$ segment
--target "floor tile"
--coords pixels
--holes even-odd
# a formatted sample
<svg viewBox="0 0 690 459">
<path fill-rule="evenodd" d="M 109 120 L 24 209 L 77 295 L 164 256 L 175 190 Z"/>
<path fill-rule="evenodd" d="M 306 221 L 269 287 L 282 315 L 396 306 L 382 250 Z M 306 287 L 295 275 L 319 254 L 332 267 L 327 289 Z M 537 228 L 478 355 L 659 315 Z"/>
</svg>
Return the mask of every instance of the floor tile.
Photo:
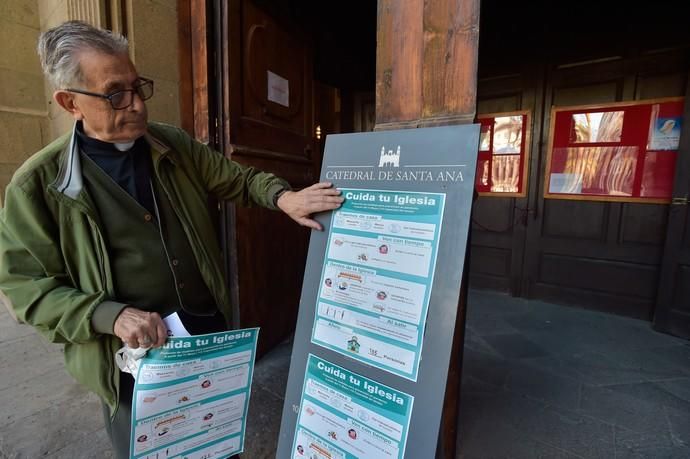
<svg viewBox="0 0 690 459">
<path fill-rule="evenodd" d="M 679 378 L 681 379 L 676 379 L 658 382 L 659 386 L 663 387 L 665 390 L 679 398 L 684 400 L 690 402 L 690 378 Z"/>
<path fill-rule="evenodd" d="M 507 359 L 516 359 L 542 357 L 549 355 L 542 347 L 526 338 L 523 334 L 517 333 L 512 333 L 508 334 L 502 334 L 485 336 L 483 337 L 486 341 L 498 354 Z"/>
<path fill-rule="evenodd" d="M 581 383 L 568 378 L 554 375 L 538 369 L 527 366 L 512 369 L 508 376 L 505 385 L 505 389 L 510 392 L 519 394 L 549 404 L 572 410 L 576 410 L 579 408 Z"/>
<path fill-rule="evenodd" d="M 606 386 L 607 389 L 628 395 L 638 400 L 661 406 L 667 406 L 672 408 L 690 413 L 690 401 L 684 399 L 677 396 L 670 391 L 666 390 L 660 383 L 646 382 L 642 383 L 628 384 Z"/>
<path fill-rule="evenodd" d="M 668 425 L 663 405 L 648 402 L 627 394 L 622 393 L 603 387 L 593 387 L 584 385 L 582 389 L 580 413 L 603 421 L 607 423 L 640 433 L 649 431 L 650 426 L 657 426 L 661 432 L 668 432 Z"/>
</svg>

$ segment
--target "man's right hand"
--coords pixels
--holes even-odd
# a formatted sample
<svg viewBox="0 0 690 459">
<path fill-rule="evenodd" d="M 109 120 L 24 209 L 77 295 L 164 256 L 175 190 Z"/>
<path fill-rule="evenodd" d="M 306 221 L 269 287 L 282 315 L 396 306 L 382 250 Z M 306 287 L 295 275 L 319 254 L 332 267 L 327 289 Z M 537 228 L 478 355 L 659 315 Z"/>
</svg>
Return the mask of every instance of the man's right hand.
<svg viewBox="0 0 690 459">
<path fill-rule="evenodd" d="M 141 348 L 159 347 L 163 345 L 167 338 L 167 327 L 158 313 L 142 311 L 133 307 L 126 307 L 120 313 L 114 323 L 114 334 L 118 337 L 131 348 Z"/>
</svg>

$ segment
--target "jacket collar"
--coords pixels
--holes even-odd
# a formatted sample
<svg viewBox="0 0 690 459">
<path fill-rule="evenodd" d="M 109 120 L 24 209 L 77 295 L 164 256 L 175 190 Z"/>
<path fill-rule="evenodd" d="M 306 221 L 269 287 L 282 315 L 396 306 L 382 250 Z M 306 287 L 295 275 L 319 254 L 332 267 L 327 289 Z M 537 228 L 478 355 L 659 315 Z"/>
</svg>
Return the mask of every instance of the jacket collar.
<svg viewBox="0 0 690 459">
<path fill-rule="evenodd" d="M 77 123 L 75 122 L 73 126 L 68 146 L 61 162 L 57 178 L 53 184 L 59 192 L 73 199 L 77 197 L 83 188 L 83 179 L 81 171 L 81 166 L 80 157 L 78 153 L 77 130 Z"/>
<path fill-rule="evenodd" d="M 77 123 L 75 122 L 72 129 L 69 143 L 62 158 L 57 178 L 53 184 L 58 191 L 72 199 L 76 199 L 83 189 L 84 185 L 77 136 Z M 172 150 L 168 145 L 147 130 L 145 137 L 151 148 L 151 152 L 154 159 L 154 165 L 157 163 L 156 159 L 168 158 L 173 164 L 178 164 L 173 156 L 169 154 Z"/>
<path fill-rule="evenodd" d="M 152 159 L 155 167 L 157 164 L 159 159 L 168 159 L 172 163 L 176 165 L 178 164 L 178 162 L 174 155 L 170 154 L 172 151 L 171 147 L 162 140 L 151 133 L 149 128 L 144 136 L 144 137 L 149 144 L 151 148 Z"/>
</svg>

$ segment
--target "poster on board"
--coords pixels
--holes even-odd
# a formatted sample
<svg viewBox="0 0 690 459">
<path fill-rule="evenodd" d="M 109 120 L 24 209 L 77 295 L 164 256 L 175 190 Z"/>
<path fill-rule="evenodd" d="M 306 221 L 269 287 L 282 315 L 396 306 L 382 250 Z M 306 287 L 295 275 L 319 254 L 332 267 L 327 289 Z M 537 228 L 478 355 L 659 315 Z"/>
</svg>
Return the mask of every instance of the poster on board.
<svg viewBox="0 0 690 459">
<path fill-rule="evenodd" d="M 311 234 L 283 411 L 277 457 L 296 458 L 406 458 L 432 457 L 437 443 L 466 255 L 480 134 L 480 124 L 327 136 L 321 178 L 338 188 L 345 199 L 340 209 L 315 216 L 325 230 Z M 518 141 L 508 135 L 511 146 Z"/>
</svg>

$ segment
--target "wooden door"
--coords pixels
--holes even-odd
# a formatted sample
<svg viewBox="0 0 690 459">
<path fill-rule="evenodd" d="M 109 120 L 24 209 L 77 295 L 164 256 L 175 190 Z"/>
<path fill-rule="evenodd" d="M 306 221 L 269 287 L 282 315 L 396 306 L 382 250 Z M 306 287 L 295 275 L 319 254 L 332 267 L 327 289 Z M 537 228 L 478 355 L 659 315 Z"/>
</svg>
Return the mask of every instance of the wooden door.
<svg viewBox="0 0 690 459">
<path fill-rule="evenodd" d="M 470 283 L 473 288 L 483 288 L 507 292 L 514 296 L 520 296 L 526 233 L 526 226 L 532 212 L 529 206 L 530 194 L 524 197 L 479 196 L 474 205 L 472 219 L 472 251 L 470 271 Z M 538 183 L 538 153 L 540 130 L 539 118 L 543 99 L 541 66 L 535 66 L 528 70 L 519 71 L 503 77 L 496 77 L 480 80 L 478 84 L 477 109 L 478 116 L 489 113 L 512 112 L 528 109 L 531 113 L 529 128 L 531 132 L 529 147 L 531 151 L 527 182 L 528 190 L 533 183 Z"/>
<path fill-rule="evenodd" d="M 266 11 L 249 0 L 232 0 L 215 2 L 220 38 L 220 79 L 219 98 L 222 102 L 219 130 L 222 152 L 237 162 L 277 174 L 289 181 L 294 188 L 302 188 L 317 181 L 320 157 L 314 143 L 312 47 L 302 28 L 280 20 L 280 15 Z M 243 208 L 226 205 L 226 238 L 230 257 L 229 276 L 238 318 L 237 326 L 246 327 L 261 326 L 259 353 L 269 349 L 287 337 L 294 330 L 308 244 L 309 231 L 299 226 L 283 214 L 259 208 Z"/>
<path fill-rule="evenodd" d="M 682 129 L 674 189 L 674 199 L 670 207 L 667 233 L 658 292 L 654 321 L 654 328 L 660 331 L 690 339 L 690 213 L 688 207 L 688 198 L 690 194 L 690 122 L 690 94 L 686 89 L 684 117 L 685 122 Z"/>
<path fill-rule="evenodd" d="M 686 62 L 682 53 L 664 53 L 625 59 L 618 58 L 599 60 L 590 64 L 553 66 L 547 74 L 541 128 L 539 182 L 532 182 L 535 212 L 528 220 L 525 263 L 522 280 L 523 295 L 650 320 L 656 299 L 661 260 L 665 241 L 669 205 L 543 199 L 544 157 L 547 142 L 551 106 L 580 105 L 684 95 L 687 71 Z"/>
</svg>

